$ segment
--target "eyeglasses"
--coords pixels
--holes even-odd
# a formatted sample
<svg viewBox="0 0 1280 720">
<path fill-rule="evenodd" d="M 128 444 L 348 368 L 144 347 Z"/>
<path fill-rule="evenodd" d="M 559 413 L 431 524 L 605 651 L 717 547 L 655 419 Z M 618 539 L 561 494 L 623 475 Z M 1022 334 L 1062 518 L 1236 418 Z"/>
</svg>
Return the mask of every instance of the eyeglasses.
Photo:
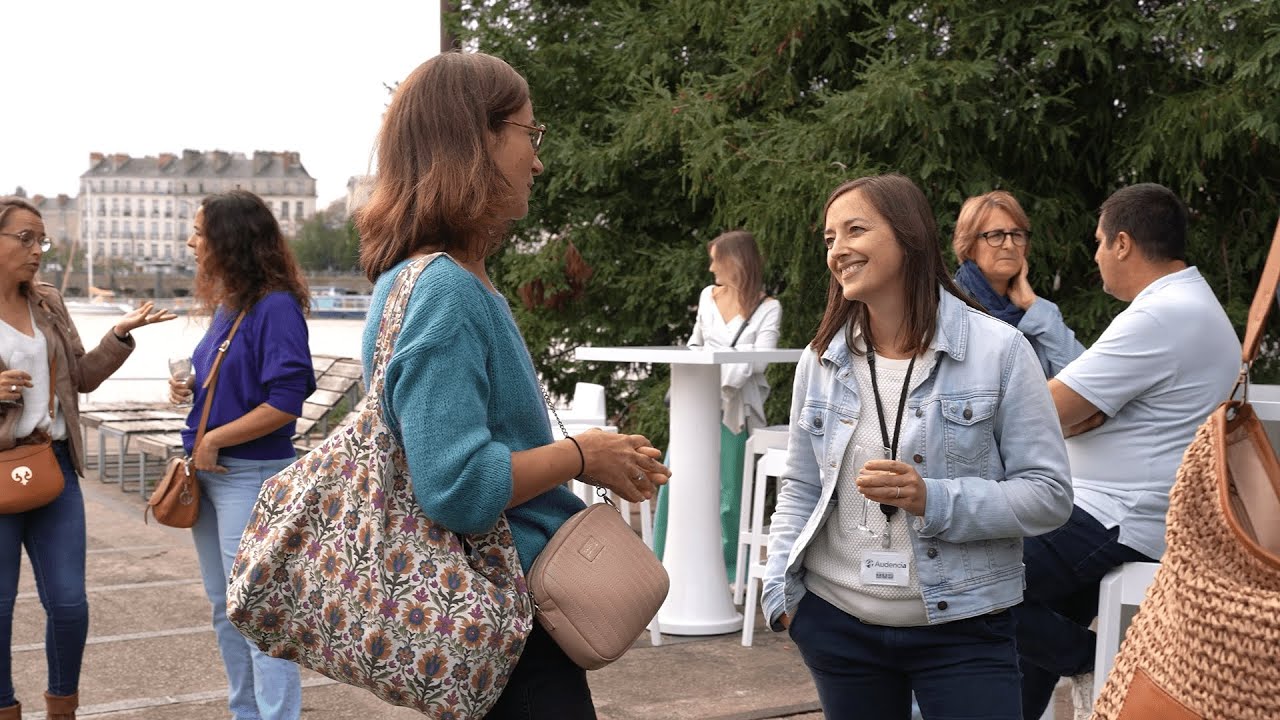
<svg viewBox="0 0 1280 720">
<path fill-rule="evenodd" d="M 1027 244 L 1031 235 L 1031 231 L 1023 229 L 996 229 L 984 232 L 978 233 L 977 237 L 983 239 L 989 246 L 998 248 L 1003 245 L 1006 237 L 1011 238 L 1015 246 L 1022 247 Z"/>
<path fill-rule="evenodd" d="M 529 137 L 535 153 L 537 153 L 539 149 L 547 129 L 543 123 L 536 126 L 529 125 L 514 121 L 504 119 L 501 122 L 530 130 Z"/>
<path fill-rule="evenodd" d="M 17 233 L 7 232 L 0 232 L 0 235 L 17 238 L 24 248 L 29 248 L 38 243 L 41 252 L 48 252 L 52 246 L 52 240 L 47 236 L 38 236 L 33 232 L 29 230 L 25 230 Z"/>
</svg>

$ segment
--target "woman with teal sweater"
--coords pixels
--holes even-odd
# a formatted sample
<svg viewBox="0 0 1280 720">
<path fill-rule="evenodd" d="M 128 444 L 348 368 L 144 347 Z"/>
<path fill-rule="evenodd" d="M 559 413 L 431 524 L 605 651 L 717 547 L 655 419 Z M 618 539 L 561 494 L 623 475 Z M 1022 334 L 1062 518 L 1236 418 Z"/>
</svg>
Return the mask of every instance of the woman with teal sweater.
<svg viewBox="0 0 1280 720">
<path fill-rule="evenodd" d="M 487 532 L 505 512 L 525 572 L 565 520 L 585 506 L 564 485 L 573 477 L 610 489 L 633 503 L 653 496 L 670 475 L 645 437 L 593 430 L 555 443 L 533 362 L 509 308 L 487 274 L 486 259 L 500 250 L 510 223 L 525 216 L 534 179 L 544 170 L 537 153 L 546 129 L 535 120 L 526 81 L 504 61 L 484 54 L 451 52 L 439 55 L 418 67 L 398 88 L 385 115 L 379 138 L 377 181 L 368 204 L 357 214 L 363 268 L 376 284 L 362 347 L 368 376 L 384 304 L 397 275 L 410 258 L 441 252 L 416 281 L 386 373 L 382 406 L 389 426 L 399 435 L 418 502 L 427 516 L 458 533 Z M 488 718 L 590 719 L 596 717 L 585 675 L 536 623 L 508 684 Z"/>
</svg>

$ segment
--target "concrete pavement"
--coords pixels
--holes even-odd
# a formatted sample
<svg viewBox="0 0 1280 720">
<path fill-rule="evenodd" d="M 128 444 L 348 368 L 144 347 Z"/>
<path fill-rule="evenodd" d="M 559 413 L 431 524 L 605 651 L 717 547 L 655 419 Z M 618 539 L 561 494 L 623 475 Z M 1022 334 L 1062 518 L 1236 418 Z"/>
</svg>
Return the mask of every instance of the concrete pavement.
<svg viewBox="0 0 1280 720">
<path fill-rule="evenodd" d="M 117 484 L 102 483 L 93 472 L 81 482 L 86 500 L 88 535 L 88 589 L 91 617 L 89 643 L 84 657 L 79 717 L 162 720 L 227 719 L 225 681 L 189 532 L 142 522 L 143 502 L 136 489 L 123 493 Z M 753 648 L 742 648 L 738 634 L 704 638 L 666 637 L 661 647 L 651 647 L 646 633 L 631 652 L 615 664 L 590 674 L 593 693 L 601 720 L 698 719 L 821 718 L 813 684 L 794 647 L 785 636 L 759 630 Z M 44 616 L 25 555 L 12 638 L 14 681 L 27 718 L 43 718 L 42 693 L 45 689 Z M 421 718 L 416 712 L 388 706 L 364 690 L 343 685 L 304 670 L 304 719 Z"/>
</svg>

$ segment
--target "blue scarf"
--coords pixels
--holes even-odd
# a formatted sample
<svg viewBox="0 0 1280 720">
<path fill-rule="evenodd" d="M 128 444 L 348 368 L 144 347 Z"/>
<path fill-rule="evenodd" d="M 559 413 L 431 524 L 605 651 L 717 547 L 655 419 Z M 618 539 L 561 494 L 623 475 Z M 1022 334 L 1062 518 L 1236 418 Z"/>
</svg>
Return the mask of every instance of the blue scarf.
<svg viewBox="0 0 1280 720">
<path fill-rule="evenodd" d="M 1017 328 L 1025 313 L 1005 296 L 997 294 L 979 268 L 970 260 L 966 260 L 957 271 L 955 278 L 958 285 L 966 291 L 993 316 Z"/>
</svg>

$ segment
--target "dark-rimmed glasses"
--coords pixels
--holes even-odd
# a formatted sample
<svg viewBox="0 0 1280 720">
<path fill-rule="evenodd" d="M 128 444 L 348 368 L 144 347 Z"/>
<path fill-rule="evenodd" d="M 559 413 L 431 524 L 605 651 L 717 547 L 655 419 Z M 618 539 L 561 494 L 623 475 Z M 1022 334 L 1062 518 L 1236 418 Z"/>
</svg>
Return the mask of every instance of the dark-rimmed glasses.
<svg viewBox="0 0 1280 720">
<path fill-rule="evenodd" d="M 539 149 L 547 129 L 545 125 L 541 124 L 534 126 L 510 120 L 501 120 L 501 122 L 523 128 L 529 130 L 529 139 L 536 154 Z"/>
<path fill-rule="evenodd" d="M 29 230 L 25 230 L 16 233 L 10 232 L 0 232 L 0 236 L 7 236 L 17 238 L 24 248 L 29 248 L 38 243 L 42 253 L 50 250 L 52 246 L 52 240 L 47 236 L 38 236 L 33 232 Z"/>
<path fill-rule="evenodd" d="M 1031 235 L 1031 231 L 1023 229 L 996 229 L 984 232 L 978 233 L 977 237 L 985 241 L 989 246 L 997 248 L 1003 245 L 1006 237 L 1011 238 L 1015 246 L 1022 247 L 1027 244 Z"/>
</svg>

